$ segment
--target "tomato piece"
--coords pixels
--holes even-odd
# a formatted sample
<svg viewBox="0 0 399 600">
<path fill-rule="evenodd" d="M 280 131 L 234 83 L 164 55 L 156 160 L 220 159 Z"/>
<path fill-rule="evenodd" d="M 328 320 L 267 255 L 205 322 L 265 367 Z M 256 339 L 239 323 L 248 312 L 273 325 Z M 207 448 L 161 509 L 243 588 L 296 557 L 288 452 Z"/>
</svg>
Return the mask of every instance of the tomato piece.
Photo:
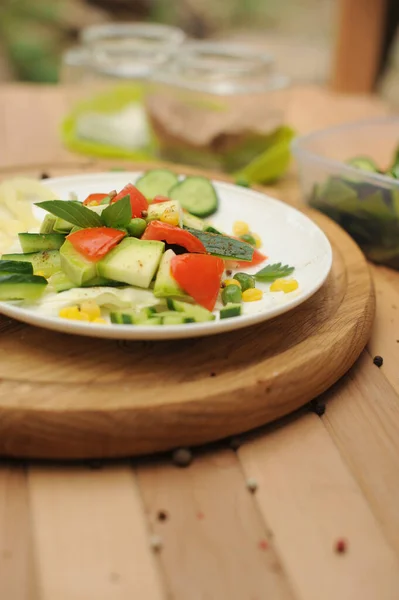
<svg viewBox="0 0 399 600">
<path fill-rule="evenodd" d="M 170 198 L 160 195 L 156 195 L 158 196 L 155 196 L 151 203 L 152 204 L 157 204 L 170 201 Z"/>
<path fill-rule="evenodd" d="M 205 254 L 206 250 L 205 247 L 201 241 L 192 234 L 185 230 L 175 226 L 159 221 L 151 221 L 148 225 L 141 239 L 146 240 L 153 240 L 164 241 L 169 244 L 173 244 L 183 246 L 188 252 Z"/>
<path fill-rule="evenodd" d="M 130 198 L 131 207 L 132 211 L 132 218 L 142 218 L 142 212 L 148 210 L 148 202 L 144 195 L 134 186 L 129 182 L 111 201 L 111 203 L 114 203 L 128 195 Z"/>
<path fill-rule="evenodd" d="M 125 235 L 125 233 L 116 229 L 105 227 L 96 227 L 94 228 L 88 228 L 80 230 L 68 235 L 67 238 L 78 252 L 84 256 L 89 260 L 94 262 L 99 260 L 107 254 L 112 248 L 118 244 Z"/>
<path fill-rule="evenodd" d="M 193 254 L 184 254 L 173 257 L 171 263 L 171 274 L 177 282 L 198 304 L 211 311 L 213 310 L 220 290 L 221 279 L 224 271 L 224 261 L 217 257 L 209 255 Z"/>
<path fill-rule="evenodd" d="M 83 205 L 99 205 L 102 200 L 109 195 L 105 193 L 94 193 L 92 194 L 91 194 L 84 200 Z"/>
</svg>

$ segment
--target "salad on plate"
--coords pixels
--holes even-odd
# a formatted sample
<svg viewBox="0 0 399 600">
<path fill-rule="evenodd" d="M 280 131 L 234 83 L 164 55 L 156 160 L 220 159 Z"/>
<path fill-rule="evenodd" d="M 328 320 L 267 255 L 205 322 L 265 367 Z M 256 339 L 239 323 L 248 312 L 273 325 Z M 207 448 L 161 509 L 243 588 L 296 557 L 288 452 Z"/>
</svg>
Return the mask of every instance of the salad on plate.
<svg viewBox="0 0 399 600">
<path fill-rule="evenodd" d="M 294 266 L 268 262 L 255 227 L 244 219 L 233 223 L 233 231 L 228 233 L 215 228 L 210 219 L 218 210 L 219 200 L 217 191 L 211 180 L 198 176 L 179 177 L 167 169 L 153 169 L 140 176 L 134 184 L 129 182 L 120 190 L 100 190 L 87 196 L 83 202 L 73 199 L 46 199 L 36 203 L 44 215 L 40 227 L 18 232 L 19 251 L 9 251 L 0 257 L 0 301 L 14 304 L 60 319 L 86 322 L 94 325 L 177 326 L 238 317 L 246 313 L 246 307 L 261 300 L 265 294 L 276 292 L 291 294 L 298 289 L 298 281 L 292 277 Z"/>
</svg>

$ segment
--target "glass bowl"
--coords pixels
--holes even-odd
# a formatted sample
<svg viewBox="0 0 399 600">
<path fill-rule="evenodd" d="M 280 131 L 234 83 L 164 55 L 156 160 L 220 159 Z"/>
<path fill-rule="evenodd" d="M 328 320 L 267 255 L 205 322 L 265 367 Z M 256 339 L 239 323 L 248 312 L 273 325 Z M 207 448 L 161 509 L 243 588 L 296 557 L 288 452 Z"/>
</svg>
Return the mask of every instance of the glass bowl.
<svg viewBox="0 0 399 600">
<path fill-rule="evenodd" d="M 310 206 L 319 210 L 341 225 L 359 245 L 369 260 L 399 270 L 399 117 L 384 117 L 339 126 L 296 138 L 292 144 L 292 151 L 298 164 L 302 189 L 305 200 Z M 397 164 L 396 174 L 394 168 Z"/>
</svg>

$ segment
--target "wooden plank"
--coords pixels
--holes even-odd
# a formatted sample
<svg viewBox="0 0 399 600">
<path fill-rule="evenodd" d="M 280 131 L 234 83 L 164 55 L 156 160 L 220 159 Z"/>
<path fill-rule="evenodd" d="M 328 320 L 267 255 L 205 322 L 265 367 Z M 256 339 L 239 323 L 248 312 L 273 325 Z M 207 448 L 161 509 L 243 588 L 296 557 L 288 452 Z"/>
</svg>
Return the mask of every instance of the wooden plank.
<svg viewBox="0 0 399 600">
<path fill-rule="evenodd" d="M 378 66 L 382 50 L 385 17 L 387 6 L 387 0 L 340 0 L 338 4 L 338 18 L 339 24 L 332 76 L 332 88 L 341 92 L 370 93 L 374 88 Z"/>
<path fill-rule="evenodd" d="M 131 600 L 135 598 L 158 600 L 164 598 L 158 570 L 149 543 L 144 516 L 134 476 L 129 467 L 110 467 L 100 471 L 91 471 L 87 468 L 32 467 L 29 473 L 29 483 L 32 506 L 32 516 L 38 576 L 41 595 L 39 600 Z"/>
<path fill-rule="evenodd" d="M 374 365 L 368 354 L 364 352 L 359 360 L 351 370 L 325 397 L 329 400 L 323 420 L 325 424 L 359 484 L 382 528 L 386 537 L 399 555 L 399 435 L 399 405 L 397 395 L 381 371 Z"/>
<path fill-rule="evenodd" d="M 219 450 L 197 456 L 193 464 L 187 469 L 181 469 L 167 462 L 156 462 L 138 466 L 137 470 L 141 492 L 153 532 L 162 538 L 163 544 L 160 560 L 174 600 L 202 600 L 208 599 L 251 600 L 269 598 L 280 600 L 293 598 L 272 542 L 268 537 L 266 528 L 253 501 L 253 497 L 246 487 L 246 483 L 234 452 L 230 450 Z"/>
<path fill-rule="evenodd" d="M 34 567 L 28 492 L 25 468 L 14 464 L 10 465 L 3 464 L 0 468 L 0 599 L 5 600 L 38 600 Z"/>
<path fill-rule="evenodd" d="M 255 439 L 241 447 L 238 453 L 247 477 L 255 477 L 260 485 L 256 497 L 260 510 L 272 529 L 277 550 L 299 597 L 305 600 L 352 600 L 359 597 L 363 600 L 396 599 L 399 587 L 399 564 L 393 551 L 385 539 L 378 524 L 361 492 L 320 420 L 316 415 L 308 414 Z M 339 538 L 346 538 L 348 545 L 346 554 L 335 553 L 335 544 Z"/>
<path fill-rule="evenodd" d="M 399 394 L 399 287 L 399 276 L 396 272 L 374 266 L 372 270 L 376 292 L 377 306 L 376 315 L 371 337 L 368 344 L 368 349 L 372 357 L 379 355 L 383 357 L 383 365 L 381 370 L 394 388 Z"/>
</svg>

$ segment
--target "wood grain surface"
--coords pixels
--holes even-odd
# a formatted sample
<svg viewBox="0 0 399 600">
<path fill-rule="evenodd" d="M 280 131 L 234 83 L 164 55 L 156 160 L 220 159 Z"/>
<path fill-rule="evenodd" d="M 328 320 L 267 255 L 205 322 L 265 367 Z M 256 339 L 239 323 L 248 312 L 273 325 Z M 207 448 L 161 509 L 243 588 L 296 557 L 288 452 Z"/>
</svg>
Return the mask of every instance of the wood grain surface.
<svg viewBox="0 0 399 600">
<path fill-rule="evenodd" d="M 166 450 L 182 445 L 193 446 L 252 429 L 293 411 L 325 390 L 349 369 L 362 351 L 369 337 L 374 313 L 374 293 L 368 266 L 362 254 L 347 234 L 326 217 L 308 209 L 307 213 L 317 222 L 328 236 L 334 248 L 334 264 L 327 282 L 316 295 L 293 311 L 267 322 L 236 332 L 216 336 L 211 342 L 207 337 L 169 342 L 137 342 L 96 340 L 56 333 L 30 326 L 0 332 L 0 453 L 7 455 L 54 459 L 128 456 Z M 147 170 L 157 164 L 135 164 L 133 170 Z M 191 169 L 208 177 L 213 174 Z M 187 172 L 182 165 L 178 172 Z"/>
<path fill-rule="evenodd" d="M 398 445 L 399 411 L 398 350 L 399 273 L 382 268 L 371 267 L 376 290 L 376 317 L 367 348 L 351 369 L 319 399 L 320 418 L 305 408 L 275 423 L 234 439 L 234 452 L 225 441 L 194 451 L 193 462 L 186 470 L 173 465 L 169 455 L 123 462 L 100 462 L 72 465 L 4 460 L 0 465 L 0 599 L 14 600 L 119 600 L 127 598 L 174 600 L 337 600 L 399 600 L 399 450 Z M 36 172 L 51 162 L 61 175 L 83 164 L 91 171 L 90 159 L 69 155 L 58 142 L 56 125 L 68 105 L 69 91 L 59 88 L 12 86 L 0 89 L 1 168 Z M 373 97 L 343 96 L 315 88 L 302 88 L 293 94 L 292 122 L 302 132 L 368 115 L 386 114 L 389 110 Z M 294 204 L 300 202 L 299 188 L 293 173 L 268 192 Z M 22 335 L 25 329 L 6 319 L 0 327 L 0 351 L 3 347 L 3 335 Z M 383 355 L 384 365 L 379 370 L 371 360 L 376 353 Z M 31 353 L 37 364 L 36 353 L 46 357 L 46 352 L 32 344 Z M 344 553 L 336 552 L 339 539 L 344 542 Z M 43 364 L 37 379 L 47 377 Z M 19 363 L 19 374 L 22 378 L 24 365 Z"/>
</svg>

